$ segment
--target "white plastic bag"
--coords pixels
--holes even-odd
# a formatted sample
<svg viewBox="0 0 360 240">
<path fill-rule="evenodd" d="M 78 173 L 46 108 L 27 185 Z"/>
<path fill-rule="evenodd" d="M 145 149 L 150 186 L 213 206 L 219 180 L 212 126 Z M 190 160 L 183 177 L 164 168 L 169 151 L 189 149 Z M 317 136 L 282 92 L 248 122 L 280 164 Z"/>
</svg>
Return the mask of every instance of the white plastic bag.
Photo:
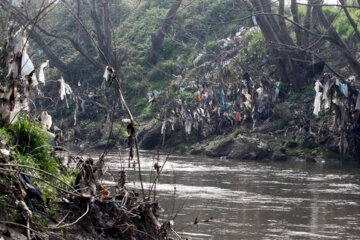
<svg viewBox="0 0 360 240">
<path fill-rule="evenodd" d="M 58 81 L 60 82 L 60 89 L 59 91 L 60 95 L 60 99 L 63 100 L 65 96 L 65 95 L 69 95 L 72 94 L 72 90 L 70 86 L 66 83 L 65 82 L 62 76 Z"/>
<path fill-rule="evenodd" d="M 49 65 L 49 60 L 47 60 L 47 61 L 41 64 L 39 74 L 39 82 L 40 82 L 45 85 L 45 81 L 44 68 L 48 67 Z"/>
<path fill-rule="evenodd" d="M 358 91 L 358 94 L 356 102 L 355 110 L 360 110 L 360 91 Z"/>
<path fill-rule="evenodd" d="M 315 84 L 314 90 L 315 88 L 316 93 L 314 101 L 314 109 L 313 114 L 317 116 L 318 116 L 319 111 L 320 111 L 321 106 L 321 102 L 322 92 L 321 94 L 320 89 L 321 83 L 319 81 L 318 79 Z"/>
<path fill-rule="evenodd" d="M 47 129 L 47 130 L 51 128 L 52 124 L 52 119 L 51 115 L 48 114 L 47 111 L 43 111 L 41 115 L 41 124 L 43 127 L 43 128 Z"/>
</svg>

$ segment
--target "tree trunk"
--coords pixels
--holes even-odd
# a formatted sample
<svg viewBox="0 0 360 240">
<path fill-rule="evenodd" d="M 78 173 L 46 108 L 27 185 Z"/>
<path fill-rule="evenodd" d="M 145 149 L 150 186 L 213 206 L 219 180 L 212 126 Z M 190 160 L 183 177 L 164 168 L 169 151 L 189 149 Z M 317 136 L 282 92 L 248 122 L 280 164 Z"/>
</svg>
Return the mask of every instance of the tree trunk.
<svg viewBox="0 0 360 240">
<path fill-rule="evenodd" d="M 278 73 L 284 83 L 289 83 L 293 88 L 297 89 L 304 85 L 307 81 L 306 76 L 304 73 L 306 67 L 309 67 L 305 64 L 307 55 L 300 51 L 290 36 L 284 20 L 283 18 L 279 16 L 271 15 L 270 1 L 266 0 L 250 0 L 254 8 L 254 11 L 257 16 L 258 24 L 269 47 L 276 60 L 275 61 Z M 283 16 L 284 10 L 284 0 L 279 0 L 279 15 Z"/>
<path fill-rule="evenodd" d="M 160 54 L 162 44 L 165 37 L 165 34 L 168 30 L 172 23 L 172 21 L 175 16 L 175 15 L 181 4 L 182 0 L 175 0 L 168 11 L 164 20 L 161 27 L 157 33 L 158 34 L 153 34 L 151 35 L 152 41 L 152 45 L 149 56 L 148 61 L 152 65 L 156 64 L 157 61 Z"/>
<path fill-rule="evenodd" d="M 294 21 L 298 24 L 300 24 L 299 16 L 298 14 L 298 10 L 297 1 L 295 0 L 291 0 L 291 10 L 293 17 Z M 300 46 L 304 45 L 303 44 L 303 34 L 301 29 L 297 26 L 295 26 L 295 31 L 297 43 Z"/>
<path fill-rule="evenodd" d="M 341 52 L 345 59 L 348 63 L 350 67 L 356 75 L 360 77 L 360 64 L 352 54 L 345 43 L 340 37 L 334 28 L 328 21 L 322 10 L 321 6 L 315 6 L 314 9 L 316 12 L 319 18 L 320 22 L 323 26 L 324 28 L 328 30 L 329 37 L 327 38 L 330 42 L 334 44 L 337 49 Z"/>
<path fill-rule="evenodd" d="M 2 25 L 3 30 L 1 36 L 1 41 L 0 46 L 2 47 L 7 38 L 8 34 L 8 32 L 7 27 L 9 22 L 11 9 L 12 8 L 13 0 L 10 0 L 9 3 L 6 13 L 5 18 L 5 20 Z"/>
<path fill-rule="evenodd" d="M 311 31 L 312 31 L 311 18 L 311 14 L 312 16 L 311 11 L 312 8 L 309 4 L 307 7 L 304 23 L 304 27 L 310 30 Z M 309 43 L 309 32 L 305 31 L 304 34 L 304 38 L 303 42 L 306 47 Z"/>
<path fill-rule="evenodd" d="M 357 25 L 352 18 L 347 9 L 344 5 L 345 5 L 345 1 L 343 0 L 339 0 L 339 2 L 340 2 L 345 13 L 347 17 L 355 32 L 358 39 L 359 41 L 360 39 L 360 34 L 358 30 Z"/>
</svg>

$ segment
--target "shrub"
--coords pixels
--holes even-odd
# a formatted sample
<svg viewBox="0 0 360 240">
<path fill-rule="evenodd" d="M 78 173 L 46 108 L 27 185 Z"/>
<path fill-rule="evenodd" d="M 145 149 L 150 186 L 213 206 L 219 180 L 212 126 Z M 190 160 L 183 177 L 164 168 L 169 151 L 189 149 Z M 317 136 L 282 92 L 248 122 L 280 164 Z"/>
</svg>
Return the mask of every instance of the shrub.
<svg viewBox="0 0 360 240">
<path fill-rule="evenodd" d="M 28 121 L 26 117 L 21 117 L 16 123 L 9 127 L 14 131 L 17 144 L 16 143 L 15 150 L 17 151 L 22 155 L 23 163 L 26 164 L 26 161 L 31 159 L 35 165 L 41 169 L 50 173 L 57 174 L 58 172 L 58 164 L 56 160 L 50 156 L 51 147 L 49 144 L 50 141 L 49 136 L 45 130 L 41 127 L 39 123 L 32 121 Z"/>
</svg>

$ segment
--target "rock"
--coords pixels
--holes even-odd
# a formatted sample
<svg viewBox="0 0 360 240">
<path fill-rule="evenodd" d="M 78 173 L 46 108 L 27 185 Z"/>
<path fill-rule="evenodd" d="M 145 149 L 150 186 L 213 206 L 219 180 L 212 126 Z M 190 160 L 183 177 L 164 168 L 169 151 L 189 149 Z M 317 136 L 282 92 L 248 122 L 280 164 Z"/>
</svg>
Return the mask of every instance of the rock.
<svg viewBox="0 0 360 240">
<path fill-rule="evenodd" d="M 276 151 L 272 154 L 272 158 L 270 158 L 274 161 L 285 161 L 287 160 L 287 156 L 283 153 L 280 151 Z"/>
<path fill-rule="evenodd" d="M 335 145 L 330 145 L 328 148 L 328 150 L 333 152 L 336 153 L 340 153 L 339 150 L 339 146 Z"/>
<path fill-rule="evenodd" d="M 294 148 L 298 146 L 298 143 L 294 141 L 291 141 L 287 142 L 286 146 L 289 148 Z"/>
<path fill-rule="evenodd" d="M 310 157 L 306 157 L 306 160 L 305 158 L 306 163 L 310 163 L 311 164 L 316 163 L 316 160 L 315 159 Z"/>
<path fill-rule="evenodd" d="M 256 131 L 260 133 L 265 133 L 277 130 L 278 126 L 277 122 L 275 121 L 270 121 L 272 122 L 265 123 L 261 125 L 257 126 L 257 127 Z"/>
<path fill-rule="evenodd" d="M 279 104 L 278 104 L 274 107 L 274 111 L 278 117 L 286 121 L 287 121 L 291 120 L 293 116 L 292 112 L 289 108 L 289 104 L 284 102 L 285 103 Z"/>
<path fill-rule="evenodd" d="M 293 126 L 297 124 L 296 123 L 295 121 L 289 121 L 288 124 L 289 126 Z"/>
<path fill-rule="evenodd" d="M 92 147 L 96 149 L 105 149 L 107 147 L 110 149 L 113 149 L 111 148 L 115 147 L 116 143 L 116 141 L 112 140 L 109 141 L 109 145 L 107 146 L 107 140 L 103 140 L 105 141 L 101 141 L 97 143 L 93 146 Z"/>
<path fill-rule="evenodd" d="M 224 138 L 226 139 L 223 139 L 211 142 L 210 143 L 209 145 L 205 147 L 205 154 L 208 156 L 214 157 L 218 157 L 227 156 L 230 152 L 232 150 L 232 146 L 234 142 L 234 141 L 231 137 L 231 139 Z"/>
<path fill-rule="evenodd" d="M 262 160 L 268 157 L 268 153 L 269 153 L 266 149 L 258 147 L 257 144 L 249 142 L 244 142 L 236 141 L 233 146 L 231 151 L 228 156 L 230 159 L 234 159 L 255 160 Z"/>
<path fill-rule="evenodd" d="M 27 237 L 26 237 L 22 234 L 17 231 L 2 224 L 0 224 L 0 238 L 4 236 L 6 236 L 7 237 L 3 239 L 12 239 L 23 240 L 27 240 Z"/>
<path fill-rule="evenodd" d="M 315 144 L 315 137 L 313 135 L 309 134 L 307 134 L 304 139 L 304 141 L 303 146 L 307 148 L 313 148 Z"/>
<path fill-rule="evenodd" d="M 197 144 L 192 147 L 189 152 L 190 154 L 195 155 L 203 154 L 205 150 L 205 148 L 207 144 L 208 143 L 202 144 L 197 143 Z"/>
<path fill-rule="evenodd" d="M 282 147 L 279 149 L 281 153 L 286 154 L 286 148 L 284 147 Z"/>
<path fill-rule="evenodd" d="M 143 135 L 139 144 L 141 149 L 148 150 L 152 150 L 156 148 L 160 142 L 161 140 L 161 124 L 157 124 L 155 125 L 149 129 L 144 131 Z"/>
</svg>

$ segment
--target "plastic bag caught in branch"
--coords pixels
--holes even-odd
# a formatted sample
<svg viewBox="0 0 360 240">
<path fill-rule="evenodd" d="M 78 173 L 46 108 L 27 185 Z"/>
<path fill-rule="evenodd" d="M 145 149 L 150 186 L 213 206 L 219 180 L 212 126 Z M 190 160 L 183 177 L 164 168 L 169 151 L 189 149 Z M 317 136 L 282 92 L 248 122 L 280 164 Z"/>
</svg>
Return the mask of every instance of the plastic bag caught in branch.
<svg viewBox="0 0 360 240">
<path fill-rule="evenodd" d="M 24 51 L 22 55 L 21 70 L 21 75 L 24 76 L 30 75 L 35 69 L 33 64 L 27 53 L 24 48 Z"/>
<path fill-rule="evenodd" d="M 328 96 L 328 94 L 330 86 L 330 81 L 327 81 L 324 86 L 324 89 L 322 98 L 325 102 L 325 106 L 324 107 L 325 109 L 329 109 L 330 107 L 330 100 Z"/>
<path fill-rule="evenodd" d="M 319 110 L 320 112 L 321 105 L 321 101 L 322 93 L 320 91 L 320 87 L 323 87 L 319 80 L 317 80 L 315 84 L 314 90 L 315 88 L 316 93 L 314 101 L 314 107 L 313 114 L 317 116 L 318 116 Z"/>
<path fill-rule="evenodd" d="M 148 93 L 147 92 L 148 98 L 148 103 L 151 103 L 155 101 L 157 97 L 160 93 L 159 91 L 155 90 L 152 91 Z"/>
<path fill-rule="evenodd" d="M 60 91 L 59 89 L 60 99 L 63 100 L 65 96 L 65 98 L 67 106 L 67 108 L 69 108 L 66 97 L 66 95 L 68 95 L 72 94 L 72 90 L 70 86 L 66 83 L 65 82 L 62 76 L 58 81 L 59 81 L 60 85 Z"/>
<path fill-rule="evenodd" d="M 70 86 L 66 83 L 65 82 L 62 76 L 58 81 L 60 82 L 60 89 L 59 91 L 60 95 L 60 99 L 63 100 L 65 96 L 66 95 L 70 95 L 72 92 L 72 90 Z"/>
<path fill-rule="evenodd" d="M 9 65 L 8 77 L 12 76 L 13 78 L 17 78 L 18 76 L 18 72 L 19 66 L 21 69 L 21 75 L 23 76 L 27 76 L 31 74 L 35 69 L 33 64 L 27 53 L 27 48 L 26 31 L 22 26 L 15 34 L 15 35 L 9 38 L 9 40 L 8 47 L 13 54 L 14 55 L 10 58 Z"/>
<path fill-rule="evenodd" d="M 358 91 L 358 94 L 356 102 L 355 110 L 360 110 L 360 91 Z"/>
<path fill-rule="evenodd" d="M 39 74 L 39 82 L 40 82 L 45 85 L 45 81 L 44 68 L 48 67 L 49 65 L 49 60 L 47 60 L 47 61 L 41 64 Z"/>
<path fill-rule="evenodd" d="M 107 82 L 109 82 L 109 86 L 111 85 L 116 76 L 115 74 L 115 70 L 111 67 L 107 66 L 105 68 L 104 76 L 103 74 L 103 79 Z"/>
<path fill-rule="evenodd" d="M 52 119 L 51 115 L 48 114 L 47 111 L 43 111 L 41 115 L 41 124 L 44 128 L 48 130 L 49 129 L 51 128 L 52 124 Z"/>
<path fill-rule="evenodd" d="M 189 134 L 190 136 L 191 132 L 192 119 L 191 114 L 189 110 L 187 113 L 187 116 L 185 122 L 185 131 L 188 136 Z"/>
</svg>

